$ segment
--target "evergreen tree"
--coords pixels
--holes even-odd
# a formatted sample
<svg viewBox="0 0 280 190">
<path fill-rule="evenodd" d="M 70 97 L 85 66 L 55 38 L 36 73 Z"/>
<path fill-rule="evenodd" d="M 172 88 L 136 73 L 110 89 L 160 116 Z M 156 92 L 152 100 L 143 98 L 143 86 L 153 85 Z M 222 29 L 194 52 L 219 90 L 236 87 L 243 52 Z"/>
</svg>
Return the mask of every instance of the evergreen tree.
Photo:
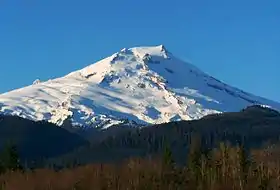
<svg viewBox="0 0 280 190">
<path fill-rule="evenodd" d="M 243 144 L 239 144 L 238 151 L 237 150 L 238 161 L 240 176 L 240 184 L 243 190 L 244 187 L 247 182 L 247 177 L 249 166 L 250 163 L 246 154 L 246 152 Z"/>
<path fill-rule="evenodd" d="M 172 157 L 172 152 L 170 147 L 166 145 L 165 146 L 163 157 L 163 161 L 165 166 L 172 166 L 174 163 L 174 161 Z"/>
<path fill-rule="evenodd" d="M 0 156 L 0 172 L 13 171 L 18 170 L 22 170 L 23 168 L 20 163 L 19 156 L 16 146 L 10 143 L 6 145 L 6 146 L 2 152 Z"/>
<path fill-rule="evenodd" d="M 0 174 L 4 173 L 5 172 L 5 168 L 2 160 L 0 158 Z"/>
<path fill-rule="evenodd" d="M 199 183 L 199 179 L 201 178 L 201 158 L 202 154 L 201 143 L 201 138 L 199 135 L 193 134 L 190 139 L 191 141 L 189 147 L 188 164 L 188 168 L 191 174 L 192 181 L 193 179 L 195 183 Z"/>
</svg>

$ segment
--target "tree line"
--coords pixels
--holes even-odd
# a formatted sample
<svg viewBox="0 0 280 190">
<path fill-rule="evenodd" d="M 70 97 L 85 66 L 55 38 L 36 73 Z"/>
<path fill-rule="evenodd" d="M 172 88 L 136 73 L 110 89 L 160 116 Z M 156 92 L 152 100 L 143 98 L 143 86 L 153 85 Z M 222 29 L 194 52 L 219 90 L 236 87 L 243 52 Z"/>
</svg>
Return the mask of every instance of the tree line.
<svg viewBox="0 0 280 190">
<path fill-rule="evenodd" d="M 279 146 L 270 146 L 267 148 L 246 150 L 243 144 L 233 145 L 229 143 L 220 142 L 219 147 L 208 149 L 203 149 L 200 136 L 195 136 L 190 143 L 190 148 L 186 158 L 187 162 L 184 166 L 176 163 L 173 157 L 173 152 L 167 143 L 162 154 L 153 157 L 139 158 L 131 158 L 124 161 L 120 164 L 112 163 L 105 164 L 101 163 L 90 164 L 83 166 L 64 168 L 58 171 L 48 168 L 44 168 L 32 170 L 23 170 L 19 163 L 18 157 L 15 147 L 10 146 L 2 153 L 1 160 L 3 170 L 0 176 L 0 186 L 3 190 L 22 189 L 36 190 L 45 189 L 55 190 L 68 189 L 90 190 L 92 189 L 101 190 L 109 190 L 133 189 L 137 190 L 150 189 L 171 190 L 175 189 L 214 190 L 229 190 L 233 189 L 238 190 L 265 189 L 279 189 L 280 185 L 280 165 L 278 164 L 280 160 L 280 150 Z"/>
</svg>

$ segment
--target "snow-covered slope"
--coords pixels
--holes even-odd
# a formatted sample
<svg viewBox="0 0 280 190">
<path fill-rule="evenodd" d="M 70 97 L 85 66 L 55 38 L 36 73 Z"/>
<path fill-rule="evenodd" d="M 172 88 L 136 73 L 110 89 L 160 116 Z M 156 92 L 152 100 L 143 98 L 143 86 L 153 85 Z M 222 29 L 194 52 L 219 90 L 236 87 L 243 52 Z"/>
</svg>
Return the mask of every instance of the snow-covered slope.
<svg viewBox="0 0 280 190">
<path fill-rule="evenodd" d="M 204 73 L 194 66 L 180 60 L 167 51 L 163 45 L 152 47 L 139 47 L 121 50 L 113 55 L 87 67 L 69 74 L 63 77 L 44 82 L 37 80 L 32 85 L 0 95 L 0 113 L 17 115 L 26 118 L 34 120 L 46 120 L 61 125 L 67 118 L 71 118 L 74 124 L 86 126 L 103 127 L 107 127 L 127 121 L 132 121 L 142 124 L 150 124 L 167 122 L 175 120 L 187 120 L 198 119 L 208 114 L 229 111 L 238 111 L 247 106 L 254 104 L 260 104 L 269 106 L 276 109 L 280 109 L 280 104 L 263 98 L 252 95 L 227 85 L 212 77 Z"/>
</svg>

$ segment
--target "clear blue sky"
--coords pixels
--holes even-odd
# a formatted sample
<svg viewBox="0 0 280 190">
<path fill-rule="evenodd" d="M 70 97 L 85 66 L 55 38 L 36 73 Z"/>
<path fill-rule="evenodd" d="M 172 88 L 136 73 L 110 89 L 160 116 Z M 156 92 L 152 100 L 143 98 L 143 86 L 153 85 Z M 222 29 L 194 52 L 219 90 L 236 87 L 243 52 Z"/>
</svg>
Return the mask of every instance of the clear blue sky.
<svg viewBox="0 0 280 190">
<path fill-rule="evenodd" d="M 70 72 L 84 67 L 125 47 L 130 47 L 142 45 L 156 45 L 163 44 L 174 54 L 184 59 L 189 60 L 204 71 L 225 82 L 242 89 L 280 102 L 280 0 L 273 0 L 168 0 L 87 0 L 0 0 L 0 64 L 1 68 L 0 81 L 0 93 L 30 84 L 37 78 L 44 80 L 61 76 Z"/>
</svg>

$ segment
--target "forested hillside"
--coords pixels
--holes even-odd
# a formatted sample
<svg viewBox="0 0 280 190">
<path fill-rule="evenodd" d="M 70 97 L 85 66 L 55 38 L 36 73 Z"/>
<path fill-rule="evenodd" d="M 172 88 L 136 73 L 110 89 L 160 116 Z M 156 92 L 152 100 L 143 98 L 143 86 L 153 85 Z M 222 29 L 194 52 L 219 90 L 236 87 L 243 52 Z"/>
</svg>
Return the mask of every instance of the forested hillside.
<svg viewBox="0 0 280 190">
<path fill-rule="evenodd" d="M 161 154 L 166 146 L 169 146 L 172 150 L 176 161 L 184 164 L 191 141 L 197 136 L 201 139 L 202 147 L 206 150 L 218 146 L 220 142 L 228 142 L 233 145 L 243 144 L 246 149 L 253 148 L 258 148 L 268 144 L 278 143 L 280 135 L 280 113 L 271 109 L 258 106 L 252 106 L 239 112 L 233 113 L 227 113 L 215 115 L 210 115 L 197 121 L 181 121 L 157 125 L 140 129 L 132 129 L 113 136 L 109 136 L 102 141 L 97 143 L 93 143 L 89 146 L 78 149 L 71 153 L 51 161 L 59 165 L 67 162 L 68 164 L 75 163 L 110 162 L 116 162 L 131 157 L 140 156 L 142 157 Z"/>
<path fill-rule="evenodd" d="M 73 150 L 80 146 L 88 145 L 88 142 L 78 135 L 70 132 L 55 125 L 44 121 L 36 122 L 25 119 L 15 116 L 0 116 L 0 150 L 4 148 L 8 144 L 12 144 L 16 146 L 19 152 L 22 161 L 32 161 L 38 159 L 47 158 L 61 155 Z"/>
</svg>

